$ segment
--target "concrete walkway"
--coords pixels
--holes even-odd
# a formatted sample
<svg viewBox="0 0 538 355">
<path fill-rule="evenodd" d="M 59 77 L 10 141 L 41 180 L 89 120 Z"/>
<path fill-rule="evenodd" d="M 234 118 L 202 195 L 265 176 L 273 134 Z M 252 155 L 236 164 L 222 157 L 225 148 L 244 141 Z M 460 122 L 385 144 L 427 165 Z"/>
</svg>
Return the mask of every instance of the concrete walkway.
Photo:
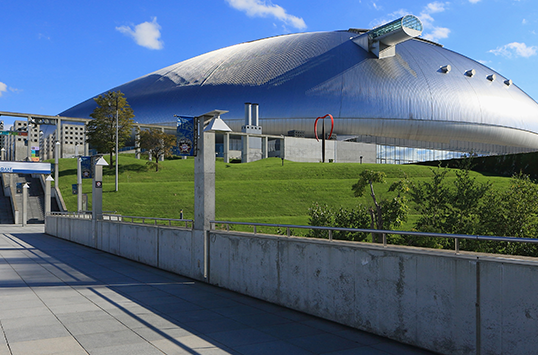
<svg viewBox="0 0 538 355">
<path fill-rule="evenodd" d="M 109 354 L 113 355 L 192 354 L 337 354 L 415 355 L 431 353 L 268 303 L 75 244 L 43 234 L 43 225 L 17 226 L 0 224 L 0 355 L 66 354 Z"/>
</svg>

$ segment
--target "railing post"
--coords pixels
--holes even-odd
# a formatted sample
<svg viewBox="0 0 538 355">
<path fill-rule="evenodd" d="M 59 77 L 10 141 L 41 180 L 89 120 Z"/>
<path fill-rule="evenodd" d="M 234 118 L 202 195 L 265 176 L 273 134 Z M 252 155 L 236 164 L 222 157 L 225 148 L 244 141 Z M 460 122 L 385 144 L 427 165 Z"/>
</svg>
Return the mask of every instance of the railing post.
<svg viewBox="0 0 538 355">
<path fill-rule="evenodd" d="M 290 229 L 291 228 L 287 227 L 287 237 L 290 237 L 291 233 Z"/>
<path fill-rule="evenodd" d="M 383 246 L 386 247 L 387 245 L 387 236 L 384 232 L 382 235 L 383 241 Z"/>
<path fill-rule="evenodd" d="M 230 226 L 229 228 L 229 223 L 226 224 L 226 229 L 228 233 L 230 229 L 229 230 Z"/>
<path fill-rule="evenodd" d="M 455 253 L 458 254 L 459 254 L 459 248 L 460 250 L 459 246 L 460 248 L 459 244 L 460 240 L 459 242 L 459 238 L 455 238 Z"/>
<path fill-rule="evenodd" d="M 254 224 L 253 228 L 254 226 L 253 231 L 254 229 L 254 234 L 258 233 L 257 232 L 257 228 Z"/>
</svg>

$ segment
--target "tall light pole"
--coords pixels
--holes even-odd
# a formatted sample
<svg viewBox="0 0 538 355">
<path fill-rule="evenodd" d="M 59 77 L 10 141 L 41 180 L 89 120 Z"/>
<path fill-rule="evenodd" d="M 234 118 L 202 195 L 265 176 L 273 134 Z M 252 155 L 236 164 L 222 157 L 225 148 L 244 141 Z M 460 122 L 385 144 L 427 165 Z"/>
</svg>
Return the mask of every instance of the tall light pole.
<svg viewBox="0 0 538 355">
<path fill-rule="evenodd" d="M 55 179 L 54 177 L 55 184 L 55 188 L 56 186 L 59 190 L 59 158 L 60 142 L 58 141 L 56 141 L 55 146 Z"/>
<path fill-rule="evenodd" d="M 118 173 L 119 169 L 118 167 L 119 161 L 118 163 L 119 157 L 119 122 L 118 115 L 119 117 L 118 101 L 118 97 L 116 93 L 116 154 L 115 175 L 115 190 L 117 193 L 118 189 Z"/>
<path fill-rule="evenodd" d="M 116 140 L 115 145 L 115 161 L 116 159 L 115 166 L 115 190 L 117 193 L 118 189 L 118 173 L 119 167 L 118 169 L 119 143 L 119 110 L 118 95 L 116 92 L 116 121 L 115 126 L 116 130 L 115 135 Z M 108 104 L 110 108 L 111 106 L 111 102 L 109 100 Z"/>
</svg>

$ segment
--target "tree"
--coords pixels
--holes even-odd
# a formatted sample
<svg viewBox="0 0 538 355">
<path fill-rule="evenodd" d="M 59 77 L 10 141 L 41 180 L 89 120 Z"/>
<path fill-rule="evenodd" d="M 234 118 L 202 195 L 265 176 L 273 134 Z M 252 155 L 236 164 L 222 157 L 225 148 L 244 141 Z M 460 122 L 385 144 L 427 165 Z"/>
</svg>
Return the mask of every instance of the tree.
<svg viewBox="0 0 538 355">
<path fill-rule="evenodd" d="M 355 208 L 349 209 L 340 207 L 337 211 L 325 204 L 314 203 L 309 209 L 309 225 L 316 226 L 343 228 L 349 228 L 366 229 L 369 225 L 369 216 L 366 208 L 360 205 Z M 339 240 L 362 241 L 367 238 L 368 233 L 340 231 L 333 231 L 333 238 Z M 309 237 L 328 239 L 330 233 L 326 230 L 321 230 L 311 229 L 308 234 Z"/>
<path fill-rule="evenodd" d="M 157 172 L 159 169 L 159 159 L 164 156 L 164 157 L 172 155 L 172 150 L 175 145 L 176 141 L 175 135 L 167 134 L 158 129 L 152 128 L 150 130 L 142 131 L 140 135 L 140 147 L 148 151 L 155 158 L 155 162 L 151 162 L 151 165 L 154 165 Z"/>
<path fill-rule="evenodd" d="M 484 201 L 480 208 L 481 234 L 490 235 L 529 238 L 536 238 L 538 231 L 538 185 L 532 181 L 529 176 L 520 173 L 512 177 L 510 185 L 506 190 L 502 191 L 490 192 L 485 196 Z M 534 256 L 538 256 L 538 248 L 536 244 L 524 243 L 489 243 L 480 243 L 480 251 L 489 252 L 502 252 L 500 253 Z"/>
<path fill-rule="evenodd" d="M 384 199 L 380 201 L 376 198 L 373 183 L 386 183 L 385 177 L 385 173 L 373 171 L 366 169 L 359 176 L 359 180 L 352 187 L 355 196 L 360 197 L 364 195 L 367 185 L 370 189 L 370 193 L 373 203 L 373 207 L 368 208 L 371 220 L 371 229 L 375 229 L 382 230 L 391 228 L 391 226 L 399 226 L 407 219 L 408 205 L 404 194 L 408 189 L 408 185 L 407 178 L 394 183 L 389 187 L 389 191 L 397 192 L 397 196 L 391 199 Z M 372 234 L 372 238 L 373 242 L 381 242 L 380 235 Z"/>
<path fill-rule="evenodd" d="M 133 120 L 134 114 L 126 99 L 121 91 L 114 92 L 110 91 L 105 94 L 101 95 L 94 99 L 98 106 L 94 110 L 90 116 L 95 119 L 87 123 L 87 142 L 94 148 L 103 153 L 110 153 L 110 163 L 109 167 L 113 167 L 112 160 L 113 153 L 116 149 L 116 113 L 118 116 L 118 144 L 119 148 L 123 147 L 128 139 L 131 137 L 131 132 L 134 122 Z"/>
<path fill-rule="evenodd" d="M 412 185 L 410 193 L 412 201 L 416 204 L 416 209 L 421 214 L 415 225 L 416 229 L 423 232 L 454 234 L 466 234 L 470 235 L 479 233 L 482 224 L 480 215 L 484 198 L 491 188 L 491 182 L 481 183 L 471 174 L 472 162 L 472 157 L 467 157 L 458 163 L 458 168 L 455 172 L 456 178 L 452 181 L 447 180 L 448 168 L 431 169 L 433 176 L 429 181 L 425 181 Z M 405 236 L 408 245 L 439 248 L 454 248 L 454 239 Z M 462 248 L 473 247 L 474 241 L 462 240 Z"/>
</svg>

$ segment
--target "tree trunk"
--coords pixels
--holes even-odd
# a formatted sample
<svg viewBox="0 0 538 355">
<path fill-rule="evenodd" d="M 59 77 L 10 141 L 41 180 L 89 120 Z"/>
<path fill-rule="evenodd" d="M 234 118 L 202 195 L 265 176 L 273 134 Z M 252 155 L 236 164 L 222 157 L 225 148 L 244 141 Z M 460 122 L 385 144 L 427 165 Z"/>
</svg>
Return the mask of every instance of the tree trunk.
<svg viewBox="0 0 538 355">
<path fill-rule="evenodd" d="M 377 202 L 373 187 L 373 183 L 371 180 L 369 183 L 371 192 L 371 196 L 373 200 L 376 209 L 375 213 L 371 208 L 370 212 L 372 220 L 372 224 L 374 224 L 374 219 L 375 221 L 375 228 L 379 230 L 383 230 L 383 224 L 382 211 L 381 207 Z M 373 242 L 377 243 L 382 241 L 382 235 L 376 233 L 375 236 L 375 242 L 374 240 L 374 236 L 372 235 Z M 373 225 L 371 229 L 374 229 Z"/>
<path fill-rule="evenodd" d="M 374 211 L 372 208 L 368 208 L 370 209 L 368 210 L 371 218 L 371 230 L 376 229 L 375 226 L 375 216 Z M 372 243 L 376 243 L 377 241 L 377 234 L 375 233 L 371 233 L 372 239 Z"/>
</svg>

